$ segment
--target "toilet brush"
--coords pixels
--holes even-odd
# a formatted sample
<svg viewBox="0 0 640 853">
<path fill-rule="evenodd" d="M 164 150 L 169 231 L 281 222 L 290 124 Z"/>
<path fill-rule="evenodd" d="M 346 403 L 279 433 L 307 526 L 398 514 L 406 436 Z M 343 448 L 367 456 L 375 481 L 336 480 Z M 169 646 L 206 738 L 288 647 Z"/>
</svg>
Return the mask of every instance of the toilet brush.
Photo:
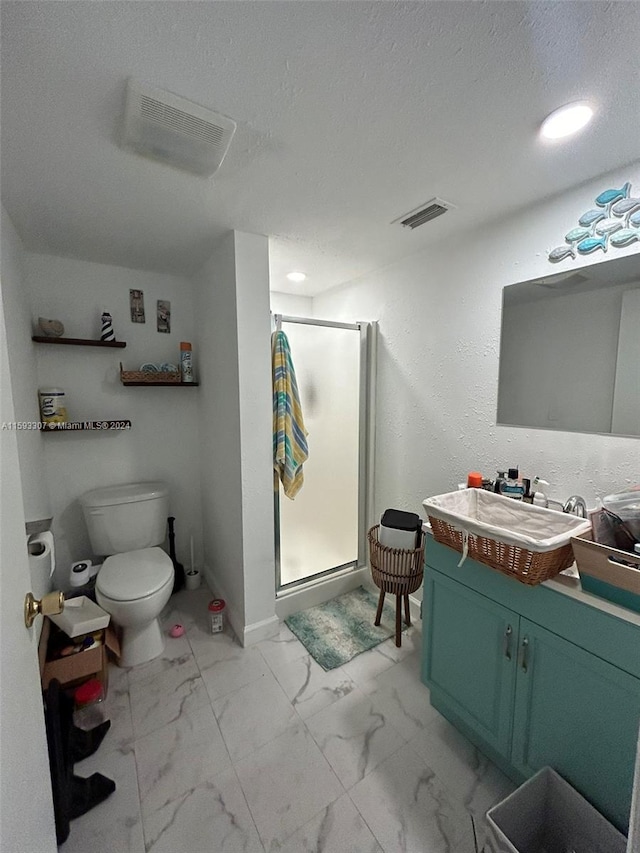
<svg viewBox="0 0 640 853">
<path fill-rule="evenodd" d="M 172 594 L 182 589 L 185 585 L 185 571 L 183 565 L 177 561 L 175 547 L 175 538 L 174 527 L 175 517 L 168 517 L 169 533 L 169 547 L 170 555 L 174 568 L 174 574 L 175 572 Z"/>
</svg>

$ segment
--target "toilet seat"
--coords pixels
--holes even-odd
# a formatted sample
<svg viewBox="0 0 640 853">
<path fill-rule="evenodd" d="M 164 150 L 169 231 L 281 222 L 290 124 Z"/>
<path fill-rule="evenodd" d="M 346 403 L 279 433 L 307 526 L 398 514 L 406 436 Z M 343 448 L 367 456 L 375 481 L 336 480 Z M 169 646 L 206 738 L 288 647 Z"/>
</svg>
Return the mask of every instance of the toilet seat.
<svg viewBox="0 0 640 853">
<path fill-rule="evenodd" d="M 157 546 L 114 555 L 107 558 L 97 576 L 96 588 L 101 594 L 114 601 L 134 601 L 155 594 L 173 580 L 174 576 L 173 564 L 170 557 Z"/>
</svg>

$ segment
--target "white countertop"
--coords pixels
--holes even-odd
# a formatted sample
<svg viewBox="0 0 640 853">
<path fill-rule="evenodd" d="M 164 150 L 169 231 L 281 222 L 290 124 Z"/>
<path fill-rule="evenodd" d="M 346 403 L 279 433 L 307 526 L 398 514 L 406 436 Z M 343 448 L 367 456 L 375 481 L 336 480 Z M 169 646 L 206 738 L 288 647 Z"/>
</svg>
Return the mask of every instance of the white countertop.
<svg viewBox="0 0 640 853">
<path fill-rule="evenodd" d="M 578 570 L 575 562 L 571 567 L 550 580 L 543 582 L 543 586 L 570 597 L 625 621 L 640 626 L 640 614 L 582 590 Z M 432 533 L 431 525 L 424 521 L 422 528 L 425 533 Z"/>
</svg>

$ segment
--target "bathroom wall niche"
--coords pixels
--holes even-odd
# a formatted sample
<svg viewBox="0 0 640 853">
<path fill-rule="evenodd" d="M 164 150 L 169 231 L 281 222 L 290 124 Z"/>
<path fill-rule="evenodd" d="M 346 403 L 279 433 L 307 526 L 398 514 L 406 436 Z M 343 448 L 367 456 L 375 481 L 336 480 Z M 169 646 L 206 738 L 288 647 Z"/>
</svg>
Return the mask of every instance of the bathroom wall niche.
<svg viewBox="0 0 640 853">
<path fill-rule="evenodd" d="M 497 424 L 580 432 L 640 436 L 640 264 L 640 253 L 629 256 L 512 285 L 503 289 L 503 300 L 497 418 Z"/>
</svg>

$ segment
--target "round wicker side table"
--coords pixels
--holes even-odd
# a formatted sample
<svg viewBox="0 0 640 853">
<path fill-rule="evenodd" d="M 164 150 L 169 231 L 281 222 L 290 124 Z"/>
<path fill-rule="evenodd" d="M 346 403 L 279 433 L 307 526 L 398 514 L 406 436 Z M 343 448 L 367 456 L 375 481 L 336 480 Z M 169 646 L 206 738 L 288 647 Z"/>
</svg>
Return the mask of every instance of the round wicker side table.
<svg viewBox="0 0 640 853">
<path fill-rule="evenodd" d="M 373 581 L 380 590 L 378 606 L 374 624 L 379 626 L 386 593 L 396 594 L 396 646 L 401 648 L 402 618 L 402 601 L 404 601 L 405 619 L 406 625 L 411 626 L 409 603 L 409 595 L 419 588 L 423 580 L 424 560 L 424 534 L 421 534 L 419 547 L 415 549 L 401 549 L 387 547 L 381 544 L 378 537 L 380 525 L 374 525 L 368 532 L 370 562 Z"/>
</svg>

